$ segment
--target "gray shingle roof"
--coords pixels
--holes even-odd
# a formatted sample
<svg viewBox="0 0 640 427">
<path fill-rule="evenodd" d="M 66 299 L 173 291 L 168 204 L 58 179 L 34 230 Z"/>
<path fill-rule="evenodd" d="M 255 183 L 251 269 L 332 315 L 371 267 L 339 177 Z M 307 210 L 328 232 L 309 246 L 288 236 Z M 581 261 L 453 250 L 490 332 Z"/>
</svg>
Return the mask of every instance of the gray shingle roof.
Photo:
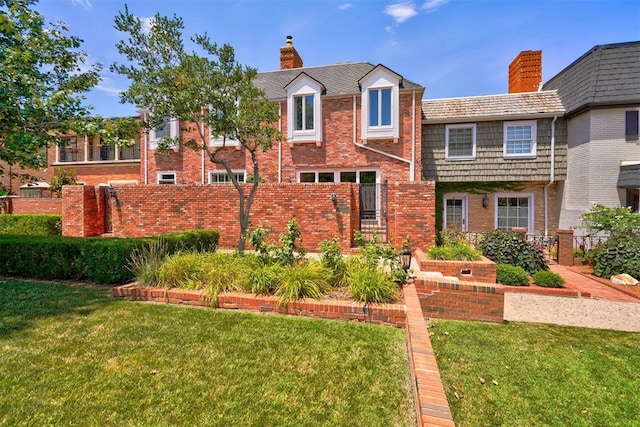
<svg viewBox="0 0 640 427">
<path fill-rule="evenodd" d="M 324 85 L 326 89 L 325 95 L 330 96 L 360 94 L 360 89 L 358 85 L 358 81 L 376 66 L 367 62 L 359 62 L 357 63 L 341 63 L 327 66 L 307 67 L 292 69 L 258 73 L 255 80 L 256 86 L 264 89 L 267 93 L 268 98 L 274 100 L 286 98 L 286 93 L 285 86 L 303 72 Z M 422 89 L 422 86 L 403 78 L 400 88 L 413 89 Z"/>
<path fill-rule="evenodd" d="M 542 92 L 519 93 L 458 98 L 436 99 L 422 101 L 423 120 L 427 123 L 438 123 L 483 120 L 494 120 L 524 118 L 546 117 L 558 114 L 564 114 L 565 110 L 556 91 L 540 91 Z"/>
<path fill-rule="evenodd" d="M 543 85 L 544 90 L 557 90 L 569 114 L 582 109 L 590 105 L 640 103 L 640 41 L 595 46 Z"/>
</svg>

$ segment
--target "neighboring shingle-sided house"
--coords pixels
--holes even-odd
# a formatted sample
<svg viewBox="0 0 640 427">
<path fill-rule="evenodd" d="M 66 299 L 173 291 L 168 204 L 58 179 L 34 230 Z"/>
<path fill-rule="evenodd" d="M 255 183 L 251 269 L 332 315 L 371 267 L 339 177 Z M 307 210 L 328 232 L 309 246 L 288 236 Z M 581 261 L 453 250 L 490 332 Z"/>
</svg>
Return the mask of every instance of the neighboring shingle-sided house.
<svg viewBox="0 0 640 427">
<path fill-rule="evenodd" d="M 400 182 L 420 180 L 420 158 L 421 116 L 420 105 L 424 88 L 382 65 L 376 65 L 366 62 L 337 64 L 325 66 L 303 67 L 302 60 L 293 46 L 291 38 L 287 38 L 286 45 L 280 49 L 281 70 L 258 73 L 255 84 L 266 91 L 268 98 L 278 104 L 281 118 L 277 125 L 283 134 L 284 141 L 261 156 L 261 177 L 267 182 L 351 182 L 372 183 L 385 181 Z M 203 159 L 203 154 L 181 146 L 167 157 L 155 152 L 151 131 L 143 160 L 142 181 L 146 183 L 219 183 L 227 181 L 224 169 Z M 248 159 L 239 147 L 232 146 L 225 149 L 233 169 L 241 180 L 245 179 Z M 171 132 L 179 132 L 177 124 Z M 215 139 L 209 144 L 216 145 Z"/>
<path fill-rule="evenodd" d="M 640 41 L 595 46 L 543 85 L 544 90 L 556 90 L 567 110 L 566 116 L 568 125 L 568 161 L 567 178 L 564 186 L 560 216 L 560 227 L 580 226 L 580 214 L 587 211 L 596 203 L 612 206 L 629 206 L 638 212 L 640 181 L 640 142 L 638 134 L 640 109 Z"/>
<path fill-rule="evenodd" d="M 485 232 L 498 228 L 524 227 L 529 233 L 547 235 L 556 231 L 558 214 L 557 201 L 559 184 L 565 179 L 566 165 L 566 125 L 563 118 L 564 110 L 556 91 L 546 91 L 460 98 L 423 100 L 423 136 L 422 153 L 424 178 L 436 181 L 438 199 L 437 207 L 442 215 L 441 228 L 455 227 L 468 232 Z"/>
</svg>

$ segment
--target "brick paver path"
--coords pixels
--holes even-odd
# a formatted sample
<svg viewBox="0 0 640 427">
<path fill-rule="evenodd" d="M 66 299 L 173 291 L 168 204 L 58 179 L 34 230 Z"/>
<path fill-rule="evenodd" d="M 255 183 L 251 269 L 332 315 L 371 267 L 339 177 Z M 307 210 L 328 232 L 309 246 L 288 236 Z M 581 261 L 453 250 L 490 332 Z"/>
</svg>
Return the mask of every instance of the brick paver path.
<svg viewBox="0 0 640 427">
<path fill-rule="evenodd" d="M 610 287 L 590 278 L 576 272 L 565 266 L 557 265 L 551 265 L 550 269 L 559 274 L 565 279 L 565 287 L 569 289 L 574 289 L 582 293 L 589 292 L 592 298 L 610 301 L 623 302 L 631 302 L 640 303 L 640 300 Z"/>
</svg>

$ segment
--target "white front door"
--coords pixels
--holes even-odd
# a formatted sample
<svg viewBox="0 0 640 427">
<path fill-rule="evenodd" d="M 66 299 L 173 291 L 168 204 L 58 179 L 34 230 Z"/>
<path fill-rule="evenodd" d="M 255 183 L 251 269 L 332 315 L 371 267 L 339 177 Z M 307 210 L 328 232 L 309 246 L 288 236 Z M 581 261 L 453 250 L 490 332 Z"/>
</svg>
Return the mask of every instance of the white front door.
<svg viewBox="0 0 640 427">
<path fill-rule="evenodd" d="M 454 228 L 464 232 L 467 232 L 467 202 L 468 198 L 466 194 L 449 194 L 444 197 L 443 228 L 445 229 L 450 228 Z"/>
</svg>

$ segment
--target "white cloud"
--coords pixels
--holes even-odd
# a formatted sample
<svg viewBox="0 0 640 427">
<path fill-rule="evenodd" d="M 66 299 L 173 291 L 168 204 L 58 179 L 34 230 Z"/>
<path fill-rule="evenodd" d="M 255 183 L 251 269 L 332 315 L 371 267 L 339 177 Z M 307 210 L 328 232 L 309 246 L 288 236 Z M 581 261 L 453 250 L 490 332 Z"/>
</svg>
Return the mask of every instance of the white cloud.
<svg viewBox="0 0 640 427">
<path fill-rule="evenodd" d="M 387 26 L 386 25 L 385 30 L 387 33 L 391 33 L 393 32 L 393 28 L 391 26 Z"/>
<path fill-rule="evenodd" d="M 428 0 L 422 5 L 422 9 L 424 9 L 430 11 L 434 11 L 441 6 L 447 3 L 450 0 Z"/>
<path fill-rule="evenodd" d="M 71 3 L 75 6 L 81 6 L 85 8 L 85 9 L 89 9 L 92 6 L 90 0 L 71 0 Z"/>
<path fill-rule="evenodd" d="M 416 8 L 414 3 L 410 2 L 401 2 L 395 3 L 389 5 L 385 8 L 384 13 L 390 16 L 394 19 L 397 24 L 400 24 L 404 22 L 417 14 Z"/>
<path fill-rule="evenodd" d="M 340 10 L 346 10 L 352 7 L 353 6 L 352 3 L 344 3 L 337 8 Z"/>
<path fill-rule="evenodd" d="M 143 17 L 141 18 L 140 18 L 142 22 L 142 29 L 145 33 L 149 33 L 151 30 L 152 24 L 153 26 L 154 18 L 152 17 Z"/>
</svg>

